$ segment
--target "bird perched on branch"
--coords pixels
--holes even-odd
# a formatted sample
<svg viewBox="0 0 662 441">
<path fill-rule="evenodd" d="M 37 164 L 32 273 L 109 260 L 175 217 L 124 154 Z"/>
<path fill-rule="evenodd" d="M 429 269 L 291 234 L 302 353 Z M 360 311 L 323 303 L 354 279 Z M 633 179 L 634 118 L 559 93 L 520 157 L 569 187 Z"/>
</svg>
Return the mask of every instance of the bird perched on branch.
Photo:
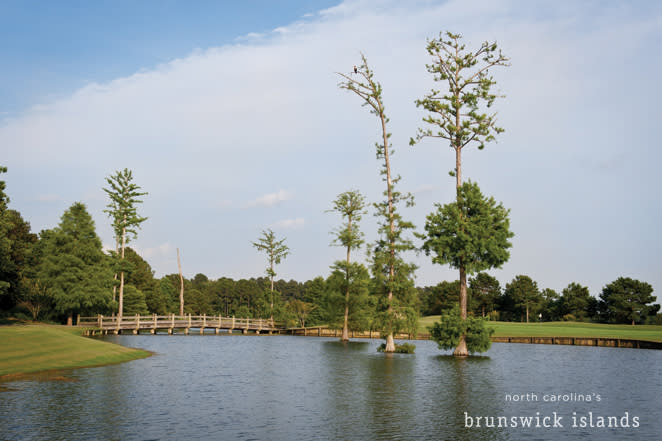
<svg viewBox="0 0 662 441">
<path fill-rule="evenodd" d="M 358 70 L 356 66 L 354 64 L 353 69 L 355 74 L 359 73 L 358 72 Z"/>
</svg>

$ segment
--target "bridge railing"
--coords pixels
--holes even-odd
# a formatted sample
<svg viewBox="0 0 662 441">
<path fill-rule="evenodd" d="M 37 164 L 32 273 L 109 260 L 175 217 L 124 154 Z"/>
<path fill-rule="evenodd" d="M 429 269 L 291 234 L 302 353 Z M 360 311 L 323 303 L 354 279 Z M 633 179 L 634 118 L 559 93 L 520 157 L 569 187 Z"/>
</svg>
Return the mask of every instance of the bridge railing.
<svg viewBox="0 0 662 441">
<path fill-rule="evenodd" d="M 285 328 L 281 322 L 274 322 L 269 319 L 242 318 L 207 315 L 185 315 L 181 316 L 172 314 L 170 315 L 123 315 L 121 319 L 117 316 L 105 316 L 101 315 L 84 317 L 78 316 L 77 321 L 77 326 L 102 329 L 161 329 L 184 328 L 211 328 L 264 330 Z"/>
</svg>

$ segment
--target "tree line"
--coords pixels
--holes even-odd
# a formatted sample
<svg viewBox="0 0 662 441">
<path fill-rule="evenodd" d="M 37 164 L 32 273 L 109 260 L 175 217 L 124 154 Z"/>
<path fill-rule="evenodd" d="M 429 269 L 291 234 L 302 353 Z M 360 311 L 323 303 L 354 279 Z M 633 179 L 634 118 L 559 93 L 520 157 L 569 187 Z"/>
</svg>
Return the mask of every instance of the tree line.
<svg viewBox="0 0 662 441">
<path fill-rule="evenodd" d="M 561 321 L 579 321 L 601 323 L 640 324 L 662 324 L 662 317 L 659 304 L 655 304 L 656 297 L 652 295 L 653 287 L 648 283 L 627 277 L 620 277 L 605 285 L 597 297 L 590 294 L 588 287 L 575 282 L 569 283 L 560 293 L 550 288 L 539 288 L 537 282 L 527 275 L 517 275 L 503 288 L 496 278 L 484 272 L 480 272 L 468 281 L 468 309 L 470 315 L 501 321 L 522 322 Z M 459 281 L 443 281 L 437 285 L 418 288 L 422 315 L 441 315 L 453 309 L 457 302 L 460 290 Z"/>
<path fill-rule="evenodd" d="M 0 179 L 0 277 L 0 309 L 5 314 L 27 314 L 34 320 L 67 321 L 77 314 L 113 314 L 118 312 L 118 299 L 113 297 L 113 289 L 118 287 L 117 270 L 124 270 L 124 314 L 179 314 L 180 275 L 175 273 L 156 278 L 150 264 L 127 245 L 124 250 L 124 261 L 119 269 L 117 262 L 119 248 L 110 254 L 104 252 L 93 221 L 84 204 L 75 203 L 63 213 L 59 225 L 35 235 L 19 212 L 8 208 L 9 199 L 5 193 L 5 182 Z M 270 265 L 267 277 L 234 280 L 225 276 L 213 281 L 202 273 L 184 281 L 184 313 L 273 319 L 295 326 L 328 325 L 347 330 L 381 330 L 378 307 L 383 296 L 380 279 L 371 276 L 367 267 L 350 260 L 350 250 L 359 248 L 363 243 L 359 224 L 366 205 L 363 198 L 356 190 L 339 194 L 331 210 L 342 215 L 344 222 L 336 231 L 334 243 L 345 249 L 346 259 L 332 264 L 330 275 L 302 282 L 274 278 L 275 272 Z M 518 275 L 503 288 L 496 278 L 483 271 L 468 279 L 468 315 L 504 321 L 588 321 L 605 323 L 658 324 L 662 322 L 651 284 L 623 276 L 605 285 L 598 297 L 592 296 L 587 287 L 573 281 L 559 293 L 551 288 L 540 288 L 530 276 Z M 440 315 L 448 313 L 457 305 L 460 297 L 460 280 L 442 282 L 435 286 L 416 287 L 410 305 L 416 315 Z"/>
</svg>

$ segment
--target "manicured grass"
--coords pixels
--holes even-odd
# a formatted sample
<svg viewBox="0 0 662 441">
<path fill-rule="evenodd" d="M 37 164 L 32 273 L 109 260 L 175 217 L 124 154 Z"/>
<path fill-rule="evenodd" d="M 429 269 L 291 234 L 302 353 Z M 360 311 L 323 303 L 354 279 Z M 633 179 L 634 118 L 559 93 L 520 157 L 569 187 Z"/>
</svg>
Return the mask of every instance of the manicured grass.
<svg viewBox="0 0 662 441">
<path fill-rule="evenodd" d="M 568 322 L 522 323 L 500 322 L 488 322 L 488 326 L 496 330 L 493 336 L 502 337 L 577 337 L 600 338 L 614 338 L 653 341 L 662 342 L 662 326 L 650 325 L 620 325 Z M 419 319 L 419 333 L 429 333 L 427 327 L 438 321 L 441 316 L 430 316 Z"/>
<path fill-rule="evenodd" d="M 39 325 L 16 325 L 0 327 L 0 379 L 5 379 L 10 376 L 47 370 L 88 367 L 119 363 L 150 356 L 149 352 L 126 347 L 81 336 L 81 329 L 63 326 Z"/>
</svg>

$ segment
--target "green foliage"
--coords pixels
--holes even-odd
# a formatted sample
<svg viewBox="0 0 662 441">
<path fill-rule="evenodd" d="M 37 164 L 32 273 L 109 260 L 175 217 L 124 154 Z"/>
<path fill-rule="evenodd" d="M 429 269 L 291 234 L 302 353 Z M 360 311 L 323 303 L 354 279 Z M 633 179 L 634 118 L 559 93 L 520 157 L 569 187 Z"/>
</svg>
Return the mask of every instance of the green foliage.
<svg viewBox="0 0 662 441">
<path fill-rule="evenodd" d="M 0 258 L 0 294 L 0 309 L 9 309 L 23 300 L 27 293 L 22 280 L 30 274 L 29 262 L 32 248 L 37 241 L 37 235 L 30 232 L 30 224 L 23 219 L 18 211 L 8 209 L 0 213 L 1 231 L 0 236 L 5 237 L 0 241 L 9 246 L 4 250 L 8 253 Z M 2 285 L 6 287 L 3 291 Z"/>
<path fill-rule="evenodd" d="M 134 315 L 138 314 L 143 315 L 148 315 L 149 313 L 145 295 L 142 291 L 138 289 L 132 284 L 127 284 L 124 288 L 124 313 L 127 315 Z"/>
<path fill-rule="evenodd" d="M 546 288 L 540 291 L 543 299 L 542 302 L 541 312 L 543 316 L 542 319 L 544 321 L 553 321 L 560 320 L 562 316 L 561 296 L 554 290 L 550 288 Z"/>
<path fill-rule="evenodd" d="M 408 343 L 403 343 L 401 344 L 395 344 L 395 353 L 412 354 L 415 352 L 416 345 Z M 378 352 L 384 352 L 386 347 L 386 343 L 382 343 L 377 349 Z"/>
<path fill-rule="evenodd" d="M 360 248 L 363 242 L 362 238 L 363 234 L 359 229 L 358 223 L 361 219 L 365 206 L 364 197 L 357 191 L 349 191 L 340 194 L 334 202 L 333 210 L 342 215 L 344 224 L 336 232 L 334 244 L 346 247 L 346 261 L 336 261 L 332 267 L 333 271 L 328 284 L 330 288 L 327 298 L 327 305 L 326 315 L 329 323 L 343 328 L 343 339 L 348 339 L 348 331 L 359 328 L 366 329 L 370 322 L 370 315 L 366 309 L 367 307 L 369 276 L 366 268 L 362 265 L 351 262 L 350 257 L 351 250 Z"/>
<path fill-rule="evenodd" d="M 270 317 L 274 318 L 276 313 L 274 306 L 276 301 L 280 300 L 277 291 L 274 291 L 274 284 L 273 280 L 276 275 L 274 267 L 275 265 L 280 264 L 281 260 L 289 255 L 289 249 L 284 243 L 286 239 L 276 240 L 274 232 L 270 229 L 267 230 L 263 230 L 262 235 L 257 242 L 253 242 L 252 244 L 257 250 L 264 251 L 267 255 L 269 265 L 266 270 L 267 275 L 271 278 L 270 296 Z M 282 308 L 279 314 L 284 317 L 286 314 L 285 308 Z M 277 298 L 275 301 L 275 295 Z"/>
<path fill-rule="evenodd" d="M 13 269 L 13 265 L 10 257 L 11 249 L 11 242 L 8 236 L 9 224 L 7 217 L 7 206 L 9 199 L 5 192 L 6 185 L 4 180 L 0 180 L 0 307 L 11 307 L 14 302 L 9 292 L 11 287 L 11 282 L 8 280 Z M 0 166 L 0 174 L 8 172 L 6 167 Z"/>
<path fill-rule="evenodd" d="M 164 276 L 158 281 L 159 287 L 160 296 L 165 299 L 167 313 L 179 313 L 179 293 L 176 289 L 171 280 L 166 276 Z"/>
<path fill-rule="evenodd" d="M 317 307 L 308 316 L 307 322 L 310 326 L 322 324 L 327 324 L 337 318 L 334 312 L 329 312 L 333 306 L 338 304 L 331 302 L 327 296 L 327 283 L 323 277 L 319 276 L 307 281 L 302 284 L 302 299 L 307 302 L 317 305 Z M 340 295 L 340 293 L 335 294 Z"/>
<path fill-rule="evenodd" d="M 428 72 L 432 74 L 435 81 L 446 83 L 447 89 L 445 93 L 434 89 L 422 99 L 416 101 L 416 106 L 424 109 L 430 113 L 422 120 L 434 128 L 424 130 L 419 128 L 416 138 L 410 140 L 411 146 L 425 137 L 434 137 L 448 139 L 452 147 L 459 150 L 471 142 L 476 142 L 481 150 L 486 143 L 494 140 L 496 135 L 504 130 L 496 125 L 496 113 L 488 114 L 486 108 L 490 108 L 498 96 L 490 91 L 495 82 L 490 73 L 490 68 L 498 66 L 508 66 L 508 59 L 497 48 L 497 43 L 484 42 L 476 51 L 466 51 L 460 35 L 447 32 L 436 39 L 428 40 L 427 50 L 433 62 L 426 65 Z"/>
<path fill-rule="evenodd" d="M 286 239 L 277 240 L 275 234 L 271 229 L 262 230 L 262 237 L 259 238 L 257 242 L 252 243 L 253 246 L 260 251 L 264 251 L 267 255 L 269 265 L 266 270 L 266 274 L 273 279 L 276 275 L 274 268 L 274 265 L 280 264 L 282 260 L 289 255 L 289 248 L 284 243 Z"/>
<path fill-rule="evenodd" d="M 306 327 L 306 321 L 311 312 L 317 308 L 317 305 L 296 299 L 292 299 L 287 303 L 287 307 L 290 311 L 296 318 L 299 327 Z"/>
<path fill-rule="evenodd" d="M 184 296 L 185 312 L 195 315 L 212 314 L 211 299 L 207 292 L 192 288 L 190 289 L 185 289 Z"/>
<path fill-rule="evenodd" d="M 131 171 L 125 168 L 123 171 L 118 171 L 106 179 L 109 188 L 103 188 L 109 197 L 110 201 L 105 211 L 112 220 L 112 225 L 115 235 L 118 250 L 124 238 L 125 243 L 129 243 L 131 238 L 137 237 L 137 230 L 140 226 L 147 218 L 138 216 L 136 205 L 143 202 L 140 197 L 146 195 L 146 192 L 140 192 L 140 187 L 132 182 L 133 178 Z"/>
<path fill-rule="evenodd" d="M 22 290 L 21 288 L 22 295 L 19 305 L 29 311 L 32 317 L 32 320 L 37 321 L 51 310 L 53 306 L 53 297 L 50 290 L 40 282 L 36 280 L 26 278 L 21 279 Z"/>
<path fill-rule="evenodd" d="M 35 246 L 36 278 L 52 292 L 56 311 L 71 317 L 74 313 L 89 314 L 106 313 L 112 305 L 111 298 L 112 276 L 109 259 L 102 251 L 102 243 L 96 234 L 93 220 L 82 203 L 75 203 L 62 215 L 60 225 L 52 230 L 41 231 L 39 242 Z"/>
<path fill-rule="evenodd" d="M 455 348 L 459 344 L 461 336 L 464 334 L 466 339 L 467 349 L 472 354 L 486 352 L 491 346 L 491 341 L 490 337 L 495 331 L 491 328 L 486 326 L 486 319 L 474 317 L 469 317 L 465 320 L 461 319 L 459 306 L 457 306 L 441 316 L 441 320 L 429 328 L 432 340 L 436 341 L 440 349 L 446 350 Z"/>
<path fill-rule="evenodd" d="M 572 320 L 582 320 L 587 318 L 590 315 L 588 310 L 591 298 L 588 288 L 577 283 L 573 282 L 563 289 L 559 304 L 559 314 L 566 320 L 571 320 L 568 316 L 572 316 Z"/>
<path fill-rule="evenodd" d="M 429 255 L 433 253 L 432 262 L 440 264 L 448 264 L 457 269 L 464 268 L 468 274 L 492 268 L 498 268 L 507 261 L 510 255 L 508 250 L 512 245 L 509 239 L 514 236 L 509 227 L 509 211 L 491 197 L 487 198 L 483 196 L 478 185 L 469 181 L 463 184 L 458 191 L 458 200 L 443 206 L 436 204 L 437 211 L 428 215 L 425 227 L 427 234 L 422 249 Z"/>
<path fill-rule="evenodd" d="M 364 196 L 356 190 L 340 193 L 334 202 L 332 211 L 339 213 L 342 216 L 344 224 L 336 231 L 336 236 L 334 239 L 333 244 L 347 248 L 348 250 L 359 249 L 363 243 L 363 233 L 359 230 L 358 225 L 365 211 L 365 203 Z"/>
<path fill-rule="evenodd" d="M 168 297 L 162 293 L 158 282 L 154 277 L 154 272 L 148 262 L 146 261 L 131 248 L 126 246 L 125 251 L 125 265 L 123 265 L 126 280 L 130 280 L 132 285 L 143 293 L 147 307 L 150 312 L 162 315 L 166 313 L 168 302 Z"/>
<path fill-rule="evenodd" d="M 347 263 L 343 261 L 337 261 L 332 267 L 332 273 L 326 280 L 321 308 L 323 309 L 322 321 L 332 327 L 341 328 L 344 324 L 344 314 L 345 306 L 348 305 L 348 330 L 360 331 L 370 329 L 373 318 L 375 305 L 375 298 L 370 295 L 370 278 L 367 268 L 362 264 L 354 262 L 350 263 L 348 271 Z M 347 299 L 345 294 L 348 288 L 352 295 Z"/>
<path fill-rule="evenodd" d="M 469 297 L 474 313 L 483 317 L 487 315 L 495 309 L 498 300 L 501 294 L 501 288 L 498 280 L 492 276 L 484 272 L 479 272 L 474 278 L 470 279 L 469 285 L 471 290 Z"/>
<path fill-rule="evenodd" d="M 458 279 L 454 281 L 443 281 L 433 287 L 425 287 L 421 298 L 423 315 L 439 315 L 446 311 L 451 309 L 458 304 L 460 293 L 460 283 Z"/>
<path fill-rule="evenodd" d="M 620 277 L 604 287 L 600 297 L 603 303 L 603 310 L 604 320 L 613 323 L 631 323 L 632 325 L 644 322 L 652 310 L 656 315 L 658 308 L 653 310 L 654 305 L 648 305 L 656 301 L 656 297 L 652 295 L 653 288 L 649 283 L 630 278 Z"/>
<path fill-rule="evenodd" d="M 517 275 L 511 282 L 507 284 L 504 295 L 513 300 L 515 308 L 519 308 L 520 315 L 526 317 L 526 322 L 528 323 L 531 314 L 537 312 L 543 303 L 543 299 L 537 287 L 537 283 L 528 276 L 524 275 Z"/>
</svg>

